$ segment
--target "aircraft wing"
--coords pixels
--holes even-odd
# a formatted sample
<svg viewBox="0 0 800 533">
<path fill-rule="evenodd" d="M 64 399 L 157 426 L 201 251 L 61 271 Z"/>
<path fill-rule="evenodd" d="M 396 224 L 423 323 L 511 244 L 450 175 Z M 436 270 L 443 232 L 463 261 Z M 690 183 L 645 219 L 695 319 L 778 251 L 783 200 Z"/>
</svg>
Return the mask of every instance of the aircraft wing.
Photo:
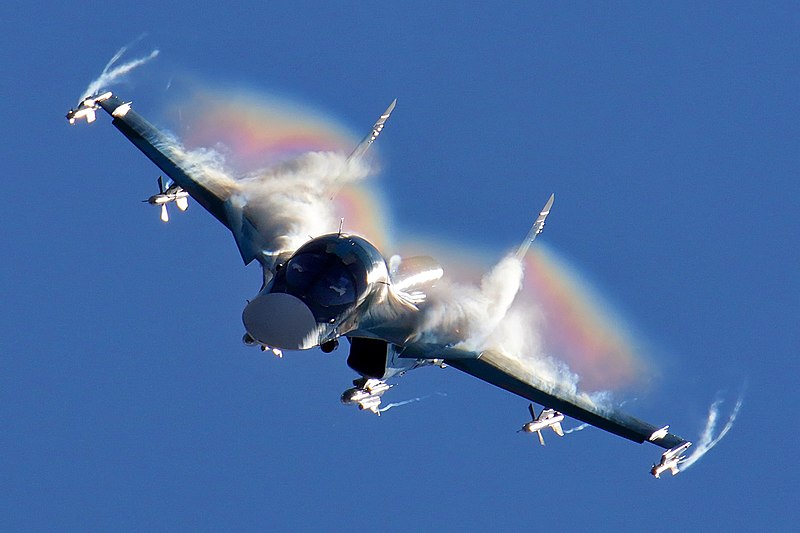
<svg viewBox="0 0 800 533">
<path fill-rule="evenodd" d="M 185 150 L 176 142 L 160 131 L 130 107 L 130 105 L 114 95 L 96 103 L 113 117 L 112 124 L 178 185 L 190 194 L 192 198 L 201 205 L 227 227 L 232 228 L 225 206 L 235 185 L 232 179 L 223 176 L 209 173 L 190 161 Z"/>
<path fill-rule="evenodd" d="M 160 131 L 130 107 L 132 105 L 109 92 L 84 99 L 75 110 L 71 110 L 66 116 L 72 124 L 79 118 L 85 118 L 90 122 L 95 120 L 95 110 L 101 108 L 113 117 L 112 124 L 179 186 L 232 232 L 244 263 L 249 264 L 253 259 L 260 258 L 262 263 L 271 263 L 279 253 L 289 251 L 282 248 L 281 235 L 275 235 L 273 230 L 263 227 L 268 224 L 257 207 L 249 206 L 246 194 L 242 194 L 242 184 L 214 167 L 209 161 L 202 161 L 202 154 L 188 151 L 176 140 Z M 395 100 L 373 126 L 371 131 L 352 153 L 348 161 L 361 158 L 381 132 L 395 105 Z M 187 205 L 182 201 L 177 207 L 183 209 Z"/>
<path fill-rule="evenodd" d="M 452 348 L 439 349 L 428 345 L 411 345 L 404 350 L 402 357 L 421 357 L 427 352 L 429 358 L 443 358 L 446 364 L 529 400 L 606 431 L 638 443 L 649 441 L 665 449 L 670 449 L 688 442 L 680 437 L 610 407 L 601 405 L 593 401 L 588 395 L 577 393 L 546 381 L 536 376 L 533 371 L 517 359 L 495 351 L 474 352 Z"/>
<path fill-rule="evenodd" d="M 160 131 L 140 115 L 132 109 L 130 105 L 110 92 L 90 104 L 99 106 L 113 117 L 112 124 L 179 186 L 183 189 L 196 201 L 232 232 L 243 261 L 248 264 L 267 248 L 263 237 L 240 203 L 237 199 L 238 183 L 222 172 L 213 170 L 213 166 L 197 160 L 197 154 L 191 154 L 177 141 Z"/>
</svg>

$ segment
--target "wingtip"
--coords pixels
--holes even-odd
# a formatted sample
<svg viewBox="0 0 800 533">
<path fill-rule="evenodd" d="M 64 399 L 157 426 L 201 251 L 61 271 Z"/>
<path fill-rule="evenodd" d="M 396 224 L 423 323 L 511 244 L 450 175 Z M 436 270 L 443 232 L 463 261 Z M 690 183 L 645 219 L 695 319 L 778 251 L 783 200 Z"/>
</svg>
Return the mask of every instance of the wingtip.
<svg viewBox="0 0 800 533">
<path fill-rule="evenodd" d="M 388 118 L 388 117 L 393 111 L 397 103 L 397 98 L 394 98 L 394 99 L 390 104 L 386 110 L 383 115 L 383 117 Z"/>
</svg>

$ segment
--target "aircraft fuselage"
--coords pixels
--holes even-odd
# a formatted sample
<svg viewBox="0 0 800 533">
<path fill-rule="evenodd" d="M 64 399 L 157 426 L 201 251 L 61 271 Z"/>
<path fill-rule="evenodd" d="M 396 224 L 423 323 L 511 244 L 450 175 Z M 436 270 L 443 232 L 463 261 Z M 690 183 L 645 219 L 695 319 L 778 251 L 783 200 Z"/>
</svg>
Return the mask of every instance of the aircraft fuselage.
<svg viewBox="0 0 800 533">
<path fill-rule="evenodd" d="M 361 322 L 361 310 L 365 303 L 378 297 L 389 282 L 388 269 L 382 256 L 374 246 L 364 238 L 339 233 L 326 235 L 310 240 L 284 262 L 278 263 L 273 277 L 243 311 L 243 322 L 250 336 L 261 344 L 282 349 L 308 349 L 333 340 L 354 330 Z"/>
</svg>

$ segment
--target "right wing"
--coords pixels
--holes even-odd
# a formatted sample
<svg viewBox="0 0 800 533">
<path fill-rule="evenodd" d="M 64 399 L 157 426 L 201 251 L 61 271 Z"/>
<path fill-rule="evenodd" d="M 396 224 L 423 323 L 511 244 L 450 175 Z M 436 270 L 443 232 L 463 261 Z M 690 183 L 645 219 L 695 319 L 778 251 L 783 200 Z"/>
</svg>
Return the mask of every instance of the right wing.
<svg viewBox="0 0 800 533">
<path fill-rule="evenodd" d="M 518 360 L 494 351 L 484 351 L 472 357 L 445 357 L 445 362 L 449 365 L 494 385 L 532 401 L 546 406 L 566 415 L 632 441 L 640 443 L 650 440 L 659 428 L 612 408 L 599 405 L 591 400 L 588 396 L 569 391 L 539 379 Z M 650 441 L 663 448 L 670 449 L 687 441 L 671 433 L 667 433 L 663 437 Z"/>
<path fill-rule="evenodd" d="M 420 343 L 407 346 L 403 351 L 401 356 L 427 359 L 442 358 L 446 364 L 496 386 L 539 404 L 555 410 L 565 415 L 638 443 L 649 441 L 665 449 L 670 449 L 688 443 L 685 439 L 668 432 L 663 428 L 647 423 L 611 407 L 601 405 L 591 399 L 588 395 L 577 393 L 541 379 L 537 376 L 521 361 L 496 351 L 475 352 L 454 348 L 443 348 Z M 529 409 L 533 412 L 532 405 Z"/>
</svg>

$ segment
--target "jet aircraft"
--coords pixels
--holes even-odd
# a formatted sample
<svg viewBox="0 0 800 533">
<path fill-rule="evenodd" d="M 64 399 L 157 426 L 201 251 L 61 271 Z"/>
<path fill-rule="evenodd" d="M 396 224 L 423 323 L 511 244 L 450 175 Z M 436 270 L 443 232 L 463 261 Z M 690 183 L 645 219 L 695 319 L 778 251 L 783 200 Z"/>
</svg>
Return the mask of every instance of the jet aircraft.
<svg viewBox="0 0 800 533">
<path fill-rule="evenodd" d="M 443 276 L 442 268 L 428 258 L 412 258 L 392 267 L 375 246 L 362 236 L 338 232 L 313 237 L 295 249 L 274 249 L 272 236 L 264 235 L 260 211 L 251 208 L 238 192 L 236 180 L 225 180 L 200 170 L 187 159 L 186 152 L 134 110 L 131 105 L 108 91 L 85 99 L 66 114 L 70 124 L 81 118 L 93 123 L 100 108 L 111 116 L 112 124 L 175 183 L 151 198 L 151 203 L 163 205 L 191 197 L 231 231 L 245 265 L 258 260 L 264 273 L 262 287 L 243 309 L 244 341 L 280 355 L 286 350 L 305 350 L 317 347 L 328 353 L 336 349 L 341 338 L 349 340 L 348 366 L 361 376 L 342 396 L 341 401 L 378 414 L 382 396 L 390 387 L 387 381 L 417 367 L 429 365 L 450 366 L 547 408 L 538 418 L 530 405 L 532 420 L 522 429 L 539 433 L 549 426 L 560 435 L 560 423 L 566 415 L 637 443 L 651 442 L 667 450 L 652 471 L 656 477 L 668 468 L 675 474 L 681 453 L 691 444 L 678 436 L 612 408 L 598 405 L 589 398 L 535 376 L 520 360 L 498 350 L 474 350 L 465 348 L 457 330 L 448 339 L 432 342 L 415 334 L 425 302 L 424 292 Z M 348 162 L 360 159 L 382 131 L 394 107 L 394 101 L 348 158 Z M 551 195 L 516 254 L 521 258 L 542 229 L 554 202 Z"/>
</svg>

